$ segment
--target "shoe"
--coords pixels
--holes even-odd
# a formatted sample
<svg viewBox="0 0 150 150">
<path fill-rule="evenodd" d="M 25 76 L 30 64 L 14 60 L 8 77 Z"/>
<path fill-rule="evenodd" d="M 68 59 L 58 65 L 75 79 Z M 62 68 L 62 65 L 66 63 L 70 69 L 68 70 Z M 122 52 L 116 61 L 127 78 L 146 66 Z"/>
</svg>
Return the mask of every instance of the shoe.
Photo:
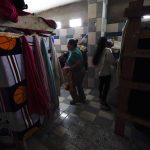
<svg viewBox="0 0 150 150">
<path fill-rule="evenodd" d="M 101 109 L 106 111 L 110 111 L 111 109 L 111 107 L 107 104 L 101 104 Z"/>
<path fill-rule="evenodd" d="M 81 103 L 86 103 L 88 102 L 84 99 L 78 101 Z"/>
<path fill-rule="evenodd" d="M 70 100 L 70 105 L 74 105 L 78 102 L 74 100 L 73 100 L 71 102 Z"/>
</svg>

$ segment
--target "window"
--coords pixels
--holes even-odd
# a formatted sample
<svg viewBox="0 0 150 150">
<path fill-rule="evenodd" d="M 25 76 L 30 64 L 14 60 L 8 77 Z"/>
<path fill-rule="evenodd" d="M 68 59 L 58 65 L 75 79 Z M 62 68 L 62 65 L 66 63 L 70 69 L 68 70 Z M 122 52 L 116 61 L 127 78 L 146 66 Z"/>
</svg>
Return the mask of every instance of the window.
<svg viewBox="0 0 150 150">
<path fill-rule="evenodd" d="M 77 27 L 81 26 L 82 23 L 80 18 L 78 19 L 73 19 L 69 21 L 70 28 L 71 27 Z"/>
<path fill-rule="evenodd" d="M 56 22 L 57 26 L 57 29 L 61 29 L 61 22 Z"/>
<path fill-rule="evenodd" d="M 144 20 L 149 20 L 150 19 L 150 15 L 146 15 L 144 16 L 143 17 Z"/>
</svg>

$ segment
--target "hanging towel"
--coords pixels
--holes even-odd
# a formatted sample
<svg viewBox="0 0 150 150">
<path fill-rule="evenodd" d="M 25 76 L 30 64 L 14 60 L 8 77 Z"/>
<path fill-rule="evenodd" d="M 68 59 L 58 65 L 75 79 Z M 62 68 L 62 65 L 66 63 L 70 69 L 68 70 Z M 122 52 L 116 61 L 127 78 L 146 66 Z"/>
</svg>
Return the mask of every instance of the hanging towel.
<svg viewBox="0 0 150 150">
<path fill-rule="evenodd" d="M 51 108 L 52 111 L 53 102 L 52 104 L 51 98 L 52 100 L 51 96 L 52 92 L 51 94 L 50 91 L 48 81 L 46 69 L 43 58 L 41 48 L 38 37 L 36 36 L 33 37 L 34 43 L 34 52 L 35 64 L 40 78 L 42 83 L 43 83 L 44 86 L 42 87 L 45 89 L 42 89 L 46 92 L 44 93 L 47 94 Z"/>
<path fill-rule="evenodd" d="M 52 41 L 51 36 L 49 39 L 50 43 L 49 41 L 50 46 L 52 59 L 52 63 L 54 74 L 56 86 L 58 96 L 59 94 L 60 96 L 60 90 L 61 86 L 64 82 L 64 79 L 60 64 L 60 63 L 57 56 L 56 50 Z"/>
<path fill-rule="evenodd" d="M 46 48 L 43 37 L 41 40 L 42 55 L 43 54 L 44 61 L 46 68 L 48 78 L 48 82 L 50 90 L 52 94 L 51 97 L 52 95 L 52 100 L 54 103 L 55 107 L 58 107 L 59 106 L 59 102 L 58 97 L 56 90 L 56 85 L 54 75 L 52 64 L 48 55 L 48 50 Z"/>
<path fill-rule="evenodd" d="M 48 99 L 47 95 L 45 94 L 44 87 L 43 83 L 42 83 L 37 70 L 36 67 L 34 58 L 33 53 L 25 37 L 22 37 L 22 45 L 24 50 L 25 66 L 26 73 L 27 87 L 27 91 L 28 103 L 29 109 L 31 113 L 35 113 L 43 115 L 44 114 L 48 114 L 49 110 L 49 106 Z"/>
</svg>

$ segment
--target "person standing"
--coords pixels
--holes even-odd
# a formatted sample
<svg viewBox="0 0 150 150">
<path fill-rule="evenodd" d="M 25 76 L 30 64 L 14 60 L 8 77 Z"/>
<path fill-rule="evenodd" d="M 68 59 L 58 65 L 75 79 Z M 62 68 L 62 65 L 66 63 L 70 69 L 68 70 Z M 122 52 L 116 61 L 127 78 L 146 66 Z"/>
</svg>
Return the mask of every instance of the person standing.
<svg viewBox="0 0 150 150">
<path fill-rule="evenodd" d="M 113 46 L 113 42 L 109 41 L 108 41 L 106 37 L 100 37 L 98 41 L 97 48 L 95 54 L 93 58 L 93 64 L 96 66 L 98 66 L 99 72 L 99 96 L 101 105 L 101 109 L 105 110 L 109 110 L 111 109 L 106 100 L 107 100 L 107 97 L 110 85 L 111 77 L 111 67 L 114 63 L 115 65 L 115 61 L 111 48 Z"/>
<path fill-rule="evenodd" d="M 69 51 L 69 55 L 64 68 L 65 71 L 69 71 L 71 76 L 69 79 L 70 80 L 71 80 L 72 88 L 69 88 L 69 91 L 71 95 L 73 100 L 69 103 L 72 105 L 76 104 L 78 102 L 84 103 L 86 102 L 86 98 L 82 84 L 84 78 L 85 72 L 85 70 L 83 62 L 83 58 L 82 54 L 80 50 L 77 46 L 77 41 L 73 39 L 70 39 L 68 42 L 67 47 Z"/>
</svg>

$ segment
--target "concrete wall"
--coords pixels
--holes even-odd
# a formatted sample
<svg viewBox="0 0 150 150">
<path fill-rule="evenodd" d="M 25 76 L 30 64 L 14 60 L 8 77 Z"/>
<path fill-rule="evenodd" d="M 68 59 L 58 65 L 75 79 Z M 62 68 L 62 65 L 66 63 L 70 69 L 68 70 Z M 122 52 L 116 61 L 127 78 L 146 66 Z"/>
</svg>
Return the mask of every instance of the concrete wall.
<svg viewBox="0 0 150 150">
<path fill-rule="evenodd" d="M 61 7 L 57 8 L 44 12 L 40 13 L 39 15 L 44 17 L 54 19 L 55 21 L 59 21 L 62 22 L 62 29 L 58 30 L 56 30 L 55 45 L 57 51 L 60 52 L 64 51 L 67 47 L 66 48 L 67 41 L 71 38 L 75 38 L 84 34 L 88 33 L 88 72 L 86 78 L 86 82 L 88 87 L 93 88 L 98 87 L 97 71 L 93 65 L 92 63 L 92 59 L 94 54 L 94 51 L 96 47 L 97 41 L 101 34 L 101 30 L 102 10 L 102 1 L 100 0 L 87 0 L 87 1 L 76 3 Z M 123 17 L 123 15 L 125 8 L 127 8 L 129 4 L 129 0 L 108 0 L 108 4 L 107 21 L 106 33 L 107 37 L 117 40 L 121 40 L 121 32 L 124 25 L 124 21 L 127 19 Z M 69 20 L 74 18 L 78 18 L 80 17 L 83 21 L 83 25 L 82 27 L 74 28 L 69 28 Z"/>
<path fill-rule="evenodd" d="M 46 18 L 53 19 L 56 21 L 58 21 L 62 22 L 62 28 L 68 28 L 69 26 L 69 25 L 68 21 L 73 18 L 78 18 L 80 17 L 83 21 L 83 26 L 87 26 L 88 24 L 88 1 L 86 0 L 84 1 L 75 3 L 60 7 L 52 9 L 39 13 L 39 15 Z M 108 0 L 108 13 L 107 15 L 108 19 L 108 23 L 112 23 L 121 22 L 125 20 L 125 18 L 123 16 L 124 9 L 128 6 L 129 0 Z M 100 14 L 101 16 L 101 9 L 103 8 L 97 8 L 99 9 L 98 11 Z"/>
<path fill-rule="evenodd" d="M 62 24 L 62 28 L 68 28 L 69 26 L 69 21 L 70 19 L 81 18 L 83 23 L 83 26 L 87 26 L 88 24 L 88 15 L 87 17 L 88 8 L 87 1 L 81 1 L 83 2 L 79 2 L 75 3 L 60 7 L 45 11 L 46 12 L 42 12 L 37 15 L 39 15 L 45 18 L 54 19 L 56 21 L 60 21 Z"/>
<path fill-rule="evenodd" d="M 125 8 L 127 8 L 129 4 L 129 0 L 108 0 L 108 8 L 107 17 L 107 21 L 108 23 L 112 23 L 121 22 L 125 20 L 125 17 L 124 19 L 123 15 Z"/>
<path fill-rule="evenodd" d="M 44 12 L 38 13 L 38 15 L 48 19 L 52 19 L 56 21 L 60 21 L 62 25 L 62 28 L 60 29 L 55 30 L 56 36 L 54 36 L 54 41 L 55 47 L 58 53 L 60 53 L 67 50 L 67 46 L 66 46 L 69 39 L 73 38 L 77 38 L 78 39 L 80 38 L 84 35 L 88 33 L 88 26 L 88 7 L 87 2 L 88 1 L 84 0 L 80 2 L 78 2 L 60 7 L 48 10 Z M 82 20 L 82 25 L 81 27 L 77 27 L 71 28 L 69 26 L 69 20 L 71 19 L 75 19 L 77 18 L 81 18 Z"/>
<path fill-rule="evenodd" d="M 108 6 L 107 21 L 109 23 L 115 23 L 125 21 L 126 18 L 123 17 L 123 15 L 125 8 L 127 8 L 129 6 L 129 2 L 132 0 L 108 0 Z M 150 5 L 150 0 L 144 0 L 144 5 Z"/>
<path fill-rule="evenodd" d="M 83 22 L 83 26 L 87 26 L 88 24 L 88 15 L 87 17 L 88 11 L 88 0 L 87 0 L 80 2 L 56 8 L 43 12 L 39 13 L 40 16 L 42 16 L 46 18 L 50 18 L 55 20 L 56 21 L 61 21 L 63 26 L 62 28 L 68 28 L 68 21 L 72 18 L 78 18 L 78 17 L 82 18 Z M 109 23 L 114 23 L 121 22 L 125 21 L 126 18 L 123 17 L 124 9 L 128 7 L 129 3 L 130 0 L 108 0 L 108 4 L 107 21 Z M 145 0 L 145 4 L 150 5 L 150 0 Z M 98 12 L 101 13 L 101 8 L 97 8 L 99 9 Z M 99 1 L 101 0 L 97 0 Z"/>
</svg>

